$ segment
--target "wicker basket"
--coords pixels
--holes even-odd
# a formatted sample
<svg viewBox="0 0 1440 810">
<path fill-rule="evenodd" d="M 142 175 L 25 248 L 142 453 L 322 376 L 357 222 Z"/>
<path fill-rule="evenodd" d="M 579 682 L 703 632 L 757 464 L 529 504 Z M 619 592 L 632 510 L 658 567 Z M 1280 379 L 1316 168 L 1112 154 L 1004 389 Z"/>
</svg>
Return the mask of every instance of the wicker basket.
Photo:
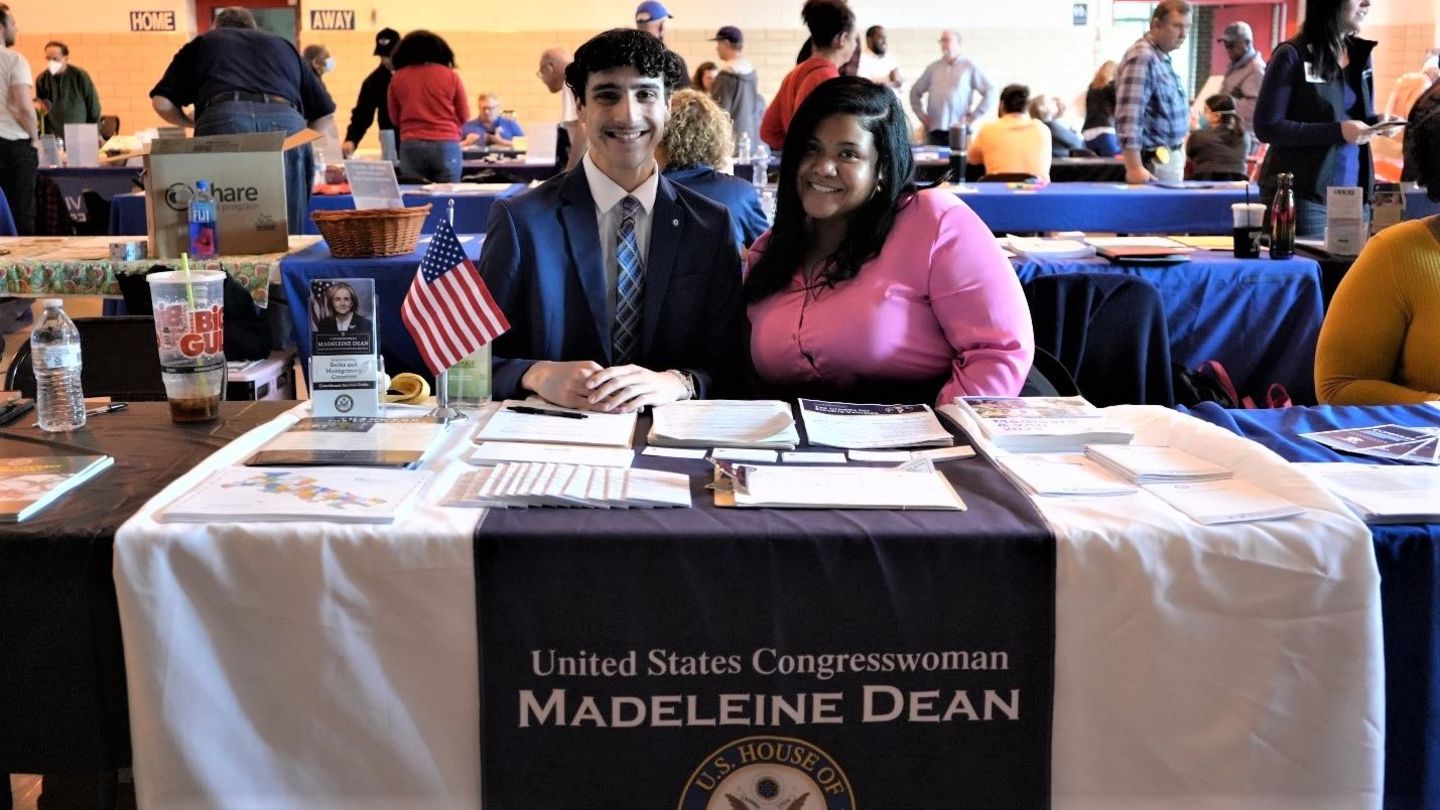
<svg viewBox="0 0 1440 810">
<path fill-rule="evenodd" d="M 386 209 L 354 210 L 314 210 L 310 215 L 327 243 L 331 255 L 338 258 L 366 258 L 409 254 L 415 250 L 425 221 L 431 209 L 428 203 L 422 206 Z"/>
</svg>

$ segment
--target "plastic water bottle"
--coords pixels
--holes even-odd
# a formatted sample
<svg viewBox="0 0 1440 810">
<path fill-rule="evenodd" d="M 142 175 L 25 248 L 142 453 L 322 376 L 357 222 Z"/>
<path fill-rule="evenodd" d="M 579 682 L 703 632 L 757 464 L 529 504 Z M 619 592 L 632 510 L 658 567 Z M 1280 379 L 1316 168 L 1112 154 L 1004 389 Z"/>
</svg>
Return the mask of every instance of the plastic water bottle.
<svg viewBox="0 0 1440 810">
<path fill-rule="evenodd" d="M 81 379 L 81 350 L 80 337 L 76 326 L 63 310 L 63 300 L 56 298 L 44 299 L 44 314 L 31 333 L 32 364 L 36 379 L 37 407 L 40 429 L 52 432 L 70 431 L 83 427 L 87 421 Z"/>
<path fill-rule="evenodd" d="M 219 256 L 217 213 L 216 205 L 210 191 L 210 183 L 206 180 L 197 180 L 195 194 L 189 204 L 188 212 L 189 230 L 189 249 L 191 257 L 199 259 L 209 259 Z"/>
<path fill-rule="evenodd" d="M 751 140 L 748 132 L 742 132 L 739 137 L 737 145 L 737 163 L 746 164 L 750 162 L 752 155 L 751 151 L 752 147 Z"/>
<path fill-rule="evenodd" d="M 752 183 L 758 190 L 763 191 L 768 184 L 768 173 L 770 154 L 768 145 L 761 143 L 756 146 L 752 154 L 751 164 L 752 168 Z"/>
</svg>

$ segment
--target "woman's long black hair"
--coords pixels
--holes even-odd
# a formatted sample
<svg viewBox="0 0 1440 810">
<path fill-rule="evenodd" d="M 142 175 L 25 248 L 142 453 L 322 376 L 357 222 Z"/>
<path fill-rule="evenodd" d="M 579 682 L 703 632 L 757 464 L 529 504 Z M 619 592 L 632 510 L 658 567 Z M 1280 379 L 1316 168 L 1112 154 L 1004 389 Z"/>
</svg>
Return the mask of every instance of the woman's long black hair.
<svg viewBox="0 0 1440 810">
<path fill-rule="evenodd" d="M 1333 80 L 1341 74 L 1340 60 L 1342 50 L 1348 44 L 1343 42 L 1340 30 L 1340 12 L 1346 0 L 1306 0 L 1305 15 L 1296 39 L 1302 47 L 1302 59 L 1306 58 L 1307 49 L 1316 73 L 1327 82 Z"/>
<path fill-rule="evenodd" d="M 821 280 L 829 286 L 854 277 L 863 264 L 879 254 L 898 211 L 915 194 L 913 158 L 906 115 L 890 89 L 858 77 L 843 76 L 823 82 L 803 101 L 790 123 L 782 149 L 775 221 L 766 244 L 745 282 L 746 298 L 752 303 L 784 289 L 802 265 L 810 239 L 806 216 L 798 192 L 798 168 L 821 121 L 833 115 L 853 115 L 873 137 L 878 156 L 876 193 L 851 216 L 845 235 L 837 249 L 822 263 Z"/>
</svg>

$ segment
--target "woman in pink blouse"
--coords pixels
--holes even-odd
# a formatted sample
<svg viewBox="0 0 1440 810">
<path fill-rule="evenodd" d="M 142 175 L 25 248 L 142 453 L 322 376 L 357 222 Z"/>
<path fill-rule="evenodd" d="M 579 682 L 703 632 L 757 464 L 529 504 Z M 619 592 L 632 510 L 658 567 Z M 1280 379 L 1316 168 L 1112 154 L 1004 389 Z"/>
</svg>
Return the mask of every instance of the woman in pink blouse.
<svg viewBox="0 0 1440 810">
<path fill-rule="evenodd" d="M 839 77 L 820 85 L 798 109 L 783 146 L 775 225 L 751 248 L 745 285 L 751 329 L 751 356 L 756 374 L 769 395 L 801 395 L 873 402 L 933 401 L 942 405 L 961 395 L 1017 395 L 1032 365 L 1034 341 L 1030 317 L 1017 276 L 985 224 L 953 194 L 939 190 L 916 191 L 905 114 L 888 89 L 856 77 Z"/>
</svg>

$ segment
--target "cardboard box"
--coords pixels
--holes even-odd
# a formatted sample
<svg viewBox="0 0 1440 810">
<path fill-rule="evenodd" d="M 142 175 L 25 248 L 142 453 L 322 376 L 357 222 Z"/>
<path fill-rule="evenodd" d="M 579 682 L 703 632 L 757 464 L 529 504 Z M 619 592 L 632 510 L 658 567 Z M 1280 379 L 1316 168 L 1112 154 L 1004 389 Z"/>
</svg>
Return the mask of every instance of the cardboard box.
<svg viewBox="0 0 1440 810">
<path fill-rule="evenodd" d="M 117 156 L 110 161 L 122 161 L 137 154 L 143 156 L 147 179 L 146 204 L 150 256 L 158 258 L 177 258 L 188 249 L 188 207 L 197 180 L 209 180 L 217 203 L 220 249 L 225 256 L 282 252 L 289 248 L 283 151 L 310 143 L 321 135 L 308 128 L 290 137 L 278 132 L 207 136 L 179 139 L 156 139 L 142 151 Z"/>
</svg>

